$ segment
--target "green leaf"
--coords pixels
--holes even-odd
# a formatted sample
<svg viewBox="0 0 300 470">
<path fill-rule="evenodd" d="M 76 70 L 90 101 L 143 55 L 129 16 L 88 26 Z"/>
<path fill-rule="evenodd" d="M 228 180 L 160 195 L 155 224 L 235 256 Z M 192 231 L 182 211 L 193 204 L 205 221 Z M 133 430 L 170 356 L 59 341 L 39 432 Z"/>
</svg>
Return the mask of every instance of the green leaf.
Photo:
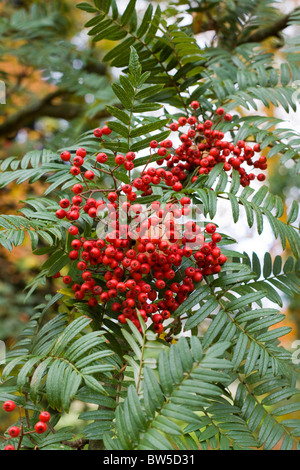
<svg viewBox="0 0 300 470">
<path fill-rule="evenodd" d="M 123 26 L 127 25 L 132 15 L 135 10 L 136 0 L 130 0 L 121 18 L 121 25 Z"/>
<path fill-rule="evenodd" d="M 163 129 L 169 122 L 171 120 L 167 119 L 163 119 L 161 120 L 157 120 L 153 122 L 137 127 L 132 130 L 130 134 L 130 137 L 137 137 L 151 132 L 159 129 Z"/>
<path fill-rule="evenodd" d="M 142 69 L 141 65 L 139 61 L 139 57 L 134 47 L 132 45 L 130 49 L 129 70 L 130 74 L 134 81 L 133 85 L 137 87 L 141 76 Z"/>
</svg>

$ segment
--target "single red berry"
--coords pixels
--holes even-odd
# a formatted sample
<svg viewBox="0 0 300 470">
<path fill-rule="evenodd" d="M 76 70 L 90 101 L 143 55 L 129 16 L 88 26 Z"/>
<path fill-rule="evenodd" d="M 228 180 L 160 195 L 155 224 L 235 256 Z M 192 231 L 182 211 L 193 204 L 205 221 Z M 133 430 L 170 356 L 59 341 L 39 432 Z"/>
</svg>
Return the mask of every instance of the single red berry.
<svg viewBox="0 0 300 470">
<path fill-rule="evenodd" d="M 13 401 L 10 400 L 6 401 L 3 405 L 3 407 L 4 411 L 9 412 L 13 412 L 15 410 L 16 406 L 16 405 Z"/>
<path fill-rule="evenodd" d="M 39 421 L 39 422 L 35 424 L 35 431 L 39 434 L 44 434 L 47 430 L 47 424 L 45 422 L 41 421 Z"/>
<path fill-rule="evenodd" d="M 74 250 L 69 253 L 69 258 L 72 260 L 74 260 L 78 259 L 79 256 L 78 251 Z"/>
<path fill-rule="evenodd" d="M 83 186 L 80 184 L 75 184 L 72 189 L 73 193 L 76 194 L 81 194 L 79 193 L 83 192 Z"/>
<path fill-rule="evenodd" d="M 93 180 L 95 177 L 95 173 L 93 171 L 89 170 L 85 172 L 85 178 L 89 180 Z"/>
<path fill-rule="evenodd" d="M 181 183 L 180 182 L 176 182 L 172 187 L 173 190 L 177 192 L 180 192 L 181 191 L 183 187 Z"/>
<path fill-rule="evenodd" d="M 76 151 L 76 155 L 81 157 L 84 158 L 86 157 L 87 153 L 87 152 L 84 148 L 80 148 Z"/>
<path fill-rule="evenodd" d="M 44 411 L 40 413 L 39 418 L 41 422 L 45 422 L 46 423 L 50 421 L 51 416 L 49 412 L 45 411 Z"/>
<path fill-rule="evenodd" d="M 131 162 L 135 160 L 136 156 L 137 155 L 133 152 L 128 152 L 126 155 L 126 157 L 127 161 L 131 161 Z"/>
<path fill-rule="evenodd" d="M 157 280 L 156 283 L 156 287 L 159 289 L 164 289 L 166 285 L 164 281 L 162 280 Z"/>
<path fill-rule="evenodd" d="M 67 285 L 71 284 L 72 282 L 72 278 L 69 276 L 64 276 L 63 279 L 63 283 Z"/>
<path fill-rule="evenodd" d="M 150 142 L 150 148 L 154 148 L 153 149 L 158 147 L 158 142 L 155 140 L 154 140 Z"/>
<path fill-rule="evenodd" d="M 119 164 L 119 166 L 124 164 L 126 159 L 125 158 L 123 155 L 117 155 L 115 158 L 115 162 L 118 166 Z"/>
<path fill-rule="evenodd" d="M 81 172 L 80 168 L 76 166 L 72 166 L 74 167 L 71 167 L 70 172 L 73 176 L 78 176 Z"/>
<path fill-rule="evenodd" d="M 183 117 L 180 117 L 178 120 L 179 127 L 180 126 L 185 126 L 187 122 L 187 118 Z"/>
<path fill-rule="evenodd" d="M 168 148 L 161 147 L 163 148 L 159 148 L 157 152 L 158 155 L 162 157 L 166 156 L 168 152 L 167 149 Z"/>
<path fill-rule="evenodd" d="M 222 240 L 222 236 L 218 233 L 213 233 L 211 239 L 212 237 L 212 242 L 214 243 L 218 243 Z"/>
<path fill-rule="evenodd" d="M 211 223 L 207 225 L 206 228 L 206 232 L 209 234 L 213 234 L 216 230 L 216 225 Z"/>
<path fill-rule="evenodd" d="M 105 135 L 110 135 L 112 131 L 106 124 L 102 129 L 102 133 Z"/>
<path fill-rule="evenodd" d="M 257 180 L 260 181 L 264 181 L 266 178 L 267 177 L 263 174 L 259 174 L 257 177 Z"/>
<path fill-rule="evenodd" d="M 170 126 L 169 125 L 171 131 L 176 132 L 178 130 L 179 126 L 177 123 L 171 123 Z"/>
<path fill-rule="evenodd" d="M 19 436 L 20 432 L 20 428 L 16 426 L 14 426 L 10 428 L 8 432 L 11 437 L 15 438 Z"/>
<path fill-rule="evenodd" d="M 163 316 L 159 314 L 156 314 L 152 316 L 152 320 L 154 324 L 155 323 L 157 324 L 162 322 L 163 320 Z"/>
<path fill-rule="evenodd" d="M 70 203 L 68 199 L 62 199 L 59 204 L 61 208 L 65 209 L 69 207 L 70 205 Z"/>
<path fill-rule="evenodd" d="M 157 323 L 159 324 L 154 324 L 153 327 L 154 331 L 158 334 L 161 334 L 163 331 L 163 327 L 162 323 Z"/>
<path fill-rule="evenodd" d="M 220 116 L 224 114 L 225 112 L 224 108 L 220 108 L 222 107 L 218 108 L 216 112 L 218 116 L 219 115 Z"/>
<path fill-rule="evenodd" d="M 9 451 L 11 451 L 16 450 L 14 446 L 12 445 L 8 445 L 4 447 L 4 450 Z"/>
<path fill-rule="evenodd" d="M 124 166 L 125 170 L 130 171 L 134 169 L 134 163 L 131 161 L 125 161 Z"/>
<path fill-rule="evenodd" d="M 61 276 L 60 272 L 57 273 L 51 277 L 54 279 L 62 277 Z"/>
<path fill-rule="evenodd" d="M 55 214 L 58 219 L 62 219 L 66 217 L 66 211 L 63 209 L 58 209 L 60 210 L 56 211 L 56 214 Z"/>
<path fill-rule="evenodd" d="M 161 314 L 164 320 L 168 319 L 169 317 L 170 319 L 170 311 L 166 310 L 163 310 Z"/>
<path fill-rule="evenodd" d="M 195 110 L 199 108 L 199 106 L 200 106 L 198 101 L 192 101 L 190 107 L 191 105 L 191 108 Z"/>
<path fill-rule="evenodd" d="M 76 155 L 73 160 L 73 165 L 77 167 L 78 167 L 82 166 L 84 162 L 84 158 L 82 156 L 78 155 Z"/>
<path fill-rule="evenodd" d="M 97 216 L 97 212 L 98 212 L 96 208 L 94 207 L 90 208 L 88 211 L 88 215 L 92 218 L 98 217 Z"/>
<path fill-rule="evenodd" d="M 100 138 L 101 138 L 103 133 L 102 130 L 103 129 L 98 128 L 94 130 L 94 133 L 95 137 Z"/>
<path fill-rule="evenodd" d="M 62 160 L 65 161 L 70 161 L 71 157 L 71 153 L 67 151 L 65 151 L 60 154 L 62 155 L 60 155 Z"/>
<path fill-rule="evenodd" d="M 75 226 L 70 226 L 68 230 L 70 234 L 74 236 L 78 234 L 79 233 L 79 229 Z"/>
<path fill-rule="evenodd" d="M 227 112 L 224 116 L 224 120 L 229 122 L 230 121 L 232 120 L 232 116 L 228 113 Z"/>
<path fill-rule="evenodd" d="M 106 163 L 106 162 L 108 158 L 108 156 L 104 153 L 99 153 L 96 158 L 96 159 L 98 163 L 104 163 L 102 164 Z"/>
<path fill-rule="evenodd" d="M 185 196 L 186 197 L 182 197 L 180 201 L 180 204 L 183 206 L 192 204 L 191 203 L 191 199 L 189 197 Z"/>
<path fill-rule="evenodd" d="M 116 201 L 118 197 L 116 193 L 114 192 L 110 192 L 112 193 L 109 193 L 107 197 L 110 202 L 114 202 Z"/>
</svg>

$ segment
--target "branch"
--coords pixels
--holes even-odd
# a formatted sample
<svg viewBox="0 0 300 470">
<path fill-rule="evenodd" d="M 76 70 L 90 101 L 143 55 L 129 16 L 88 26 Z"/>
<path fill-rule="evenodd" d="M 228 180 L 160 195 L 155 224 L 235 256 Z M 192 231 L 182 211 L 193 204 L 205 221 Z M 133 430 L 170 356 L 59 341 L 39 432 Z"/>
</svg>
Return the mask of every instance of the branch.
<svg viewBox="0 0 300 470">
<path fill-rule="evenodd" d="M 258 43 L 263 41 L 270 37 L 276 36 L 278 37 L 281 32 L 288 26 L 289 21 L 291 17 L 295 12 L 299 10 L 298 7 L 288 14 L 284 15 L 275 22 L 275 23 L 268 27 L 262 28 L 258 30 L 249 36 L 238 41 L 238 45 L 249 43 Z"/>
<path fill-rule="evenodd" d="M 84 438 L 79 438 L 78 440 L 72 441 L 63 441 L 62 444 L 66 446 L 70 447 L 77 450 L 82 450 L 89 442 L 90 441 Z"/>
<path fill-rule="evenodd" d="M 40 100 L 31 104 L 8 117 L 0 126 L 0 137 L 6 137 L 14 134 L 27 125 L 42 117 L 50 117 L 71 120 L 81 115 L 84 110 L 84 105 L 72 103 L 67 101 L 62 102 L 56 105 L 52 103 L 53 99 L 61 96 L 65 96 L 70 93 L 65 90 L 58 90 L 47 95 Z M 106 111 L 104 109 L 97 114 L 96 118 L 104 118 L 111 115 Z"/>
</svg>

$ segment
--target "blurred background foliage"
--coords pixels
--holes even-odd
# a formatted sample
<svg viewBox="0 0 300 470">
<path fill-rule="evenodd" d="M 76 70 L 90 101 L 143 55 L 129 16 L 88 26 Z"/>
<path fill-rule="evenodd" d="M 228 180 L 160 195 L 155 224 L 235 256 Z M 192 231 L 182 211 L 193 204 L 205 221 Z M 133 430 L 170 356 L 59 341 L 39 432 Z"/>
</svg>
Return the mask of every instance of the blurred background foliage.
<svg viewBox="0 0 300 470">
<path fill-rule="evenodd" d="M 110 85 L 117 72 L 103 63 L 102 59 L 112 46 L 110 41 L 92 42 L 84 27 L 90 16 L 75 7 L 77 3 L 72 0 L 1 0 L 0 5 L 0 78 L 6 85 L 6 104 L 0 104 L 0 160 L 13 156 L 21 157 L 28 151 L 46 148 L 56 152 L 74 142 L 79 135 L 104 123 L 108 116 L 105 107 L 114 100 Z M 18 332 L 29 319 L 34 307 L 44 301 L 45 294 L 55 294 L 57 282 L 51 278 L 24 303 L 26 296 L 26 287 L 39 272 L 39 267 L 45 258 L 33 256 L 28 241 L 10 253 L 0 248 L 0 339 L 10 344 Z M 174 12 L 182 11 L 182 18 L 186 18 L 186 25 L 200 42 L 209 46 L 220 45 L 225 48 L 232 47 L 231 41 L 238 36 L 231 24 L 226 25 L 228 9 L 247 8 L 247 1 L 194 1 L 177 0 L 159 3 L 171 19 Z M 275 157 L 270 161 L 268 180 L 272 193 L 280 195 L 287 203 L 299 197 L 298 177 L 288 165 L 281 166 Z M 22 200 L 28 197 L 42 195 L 43 187 L 40 181 L 33 184 L 11 185 L 0 191 L 0 210 L 2 214 L 15 214 Z M 287 324 L 293 326 L 293 333 L 283 339 L 288 347 L 293 340 L 300 336 L 299 298 L 286 305 Z M 264 45 L 271 53 L 276 54 L 280 63 L 281 48 L 284 43 L 281 29 L 278 34 L 265 34 Z M 266 6 L 260 11 L 265 20 L 264 33 L 273 26 L 275 20 Z M 290 10 L 300 5 L 299 1 L 278 2 L 277 7 Z M 139 11 L 142 16 L 148 2 L 140 0 Z M 283 27 L 284 34 L 293 36 L 293 29 Z M 238 35 L 240 42 L 247 33 L 242 28 Z M 276 242 L 270 249 L 270 254 L 277 254 Z M 273 114 L 275 109 L 264 109 L 265 114 Z M 299 126 L 296 114 L 292 119 L 295 126 Z M 118 6 L 122 7 L 123 0 L 118 0 Z"/>
<path fill-rule="evenodd" d="M 107 115 L 105 108 L 113 98 L 110 86 L 112 72 L 100 61 L 110 44 L 101 44 L 101 49 L 90 42 L 84 30 L 85 14 L 76 8 L 73 1 L 15 1 L 0 1 L 0 78 L 6 85 L 6 103 L 0 106 L 0 160 L 16 155 L 20 159 L 27 151 L 45 148 L 55 150 L 73 143 L 80 134 L 98 125 Z M 11 341 L 25 321 L 29 318 L 33 306 L 42 302 L 45 294 L 55 292 L 54 282 L 48 279 L 47 284 L 24 304 L 26 293 L 24 289 L 31 279 L 38 274 L 40 265 L 43 260 L 32 255 L 29 242 L 10 252 L 0 249 L 0 340 Z M 11 185 L 1 191 L 0 210 L 2 214 L 14 214 L 20 205 L 20 200 L 42 194 L 43 189 L 41 181 L 31 185 Z"/>
</svg>

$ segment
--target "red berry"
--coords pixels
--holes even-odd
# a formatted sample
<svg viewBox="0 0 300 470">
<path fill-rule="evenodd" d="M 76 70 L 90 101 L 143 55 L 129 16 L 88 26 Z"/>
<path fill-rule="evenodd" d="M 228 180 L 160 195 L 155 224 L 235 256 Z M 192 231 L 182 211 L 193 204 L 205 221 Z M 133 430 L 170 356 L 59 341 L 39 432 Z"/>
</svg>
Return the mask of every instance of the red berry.
<svg viewBox="0 0 300 470">
<path fill-rule="evenodd" d="M 216 230 L 216 225 L 215 225 L 211 223 L 207 225 L 206 228 L 206 232 L 209 234 L 213 234 Z"/>
<path fill-rule="evenodd" d="M 71 284 L 72 282 L 72 278 L 69 276 L 64 276 L 63 279 L 63 283 L 67 285 Z"/>
<path fill-rule="evenodd" d="M 61 159 L 64 161 L 70 161 L 71 157 L 71 153 L 67 151 L 65 151 L 61 153 Z"/>
<path fill-rule="evenodd" d="M 185 126 L 187 122 L 187 118 L 183 117 L 180 117 L 178 120 L 179 127 L 180 126 Z"/>
<path fill-rule="evenodd" d="M 75 184 L 72 189 L 73 193 L 76 194 L 81 194 L 79 193 L 83 192 L 83 186 L 80 184 Z"/>
<path fill-rule="evenodd" d="M 79 167 L 75 166 L 74 166 L 70 169 L 70 173 L 74 176 L 78 176 L 81 172 Z"/>
<path fill-rule="evenodd" d="M 106 162 L 108 158 L 108 156 L 104 153 L 99 153 L 96 158 L 97 162 L 100 163 L 106 163 Z"/>
<path fill-rule="evenodd" d="M 103 134 L 102 129 L 98 128 L 94 130 L 94 133 L 95 137 L 100 138 L 101 138 L 102 134 Z"/>
<path fill-rule="evenodd" d="M 157 280 L 156 283 L 156 287 L 159 289 L 164 289 L 166 285 L 164 281 L 162 280 Z"/>
<path fill-rule="evenodd" d="M 85 178 L 89 180 L 91 180 L 95 178 L 95 173 L 93 171 L 89 170 L 85 172 Z"/>
<path fill-rule="evenodd" d="M 154 148 L 153 149 L 158 147 L 158 142 L 154 140 L 150 142 L 150 148 Z"/>
<path fill-rule="evenodd" d="M 102 129 L 103 134 L 106 135 L 110 135 L 112 131 L 106 124 Z"/>
<path fill-rule="evenodd" d="M 110 202 L 114 202 L 116 201 L 118 197 L 116 193 L 114 192 L 110 192 L 112 193 L 109 193 L 107 197 Z"/>
<path fill-rule="evenodd" d="M 137 155 L 133 152 L 129 152 L 126 154 L 126 158 L 128 162 L 129 161 L 131 162 L 135 160 L 136 156 Z"/>
<path fill-rule="evenodd" d="M 44 434 L 47 430 L 47 424 L 45 422 L 41 421 L 40 421 L 35 424 L 35 431 L 39 434 Z"/>
<path fill-rule="evenodd" d="M 125 157 L 122 155 L 117 155 L 115 158 L 115 163 L 118 165 L 123 165 L 125 162 Z"/>
<path fill-rule="evenodd" d="M 172 187 L 173 190 L 177 192 L 180 192 L 181 191 L 183 187 L 181 183 L 180 182 L 176 182 Z"/>
<path fill-rule="evenodd" d="M 70 204 L 69 200 L 67 199 L 62 199 L 59 204 L 60 204 L 60 207 L 64 209 L 68 208 Z"/>
<path fill-rule="evenodd" d="M 183 206 L 190 205 L 191 203 L 191 199 L 189 197 L 185 196 L 186 197 L 182 197 L 180 201 L 180 204 Z"/>
<path fill-rule="evenodd" d="M 73 160 L 73 165 L 77 167 L 79 167 L 83 165 L 84 161 L 83 157 L 79 155 L 76 155 Z"/>
<path fill-rule="evenodd" d="M 75 260 L 78 259 L 79 253 L 78 255 L 78 251 L 74 250 L 69 253 L 69 257 L 71 260 Z"/>
<path fill-rule="evenodd" d="M 51 277 L 54 279 L 60 278 L 61 276 L 60 272 L 57 273 Z"/>
<path fill-rule="evenodd" d="M 229 122 L 230 121 L 232 120 L 232 116 L 228 113 L 227 112 L 224 116 L 224 120 Z"/>
<path fill-rule="evenodd" d="M 152 321 L 157 324 L 157 323 L 161 323 L 163 320 L 163 316 L 159 314 L 156 314 L 152 316 Z"/>
<path fill-rule="evenodd" d="M 94 207 L 90 208 L 88 211 L 88 215 L 92 218 L 93 218 L 97 217 L 97 209 Z"/>
<path fill-rule="evenodd" d="M 13 401 L 10 400 L 6 401 L 3 405 L 3 407 L 4 411 L 9 412 L 13 412 L 15 410 L 16 406 L 16 405 Z"/>
<path fill-rule="evenodd" d="M 9 451 L 16 450 L 14 446 L 12 445 L 8 445 L 4 447 L 4 450 Z"/>
<path fill-rule="evenodd" d="M 49 412 L 45 411 L 44 411 L 40 413 L 39 418 L 41 422 L 45 422 L 46 423 L 50 421 L 51 416 Z"/>
<path fill-rule="evenodd" d="M 154 331 L 158 334 L 161 334 L 163 331 L 163 327 L 162 323 L 157 323 L 159 324 L 154 324 L 153 327 Z"/>
<path fill-rule="evenodd" d="M 70 226 L 68 230 L 70 234 L 74 236 L 78 234 L 79 233 L 79 229 L 75 226 Z"/>
<path fill-rule="evenodd" d="M 66 211 L 63 209 L 58 209 L 60 210 L 56 211 L 56 214 L 55 214 L 58 219 L 62 219 L 66 217 Z"/>
<path fill-rule="evenodd" d="M 174 132 L 178 130 L 179 127 L 177 123 L 171 123 L 170 126 L 170 130 Z"/>
<path fill-rule="evenodd" d="M 80 148 L 76 151 L 76 155 L 81 157 L 84 158 L 86 157 L 87 153 L 87 152 L 84 148 Z"/>
<path fill-rule="evenodd" d="M 219 115 L 220 116 L 224 114 L 225 112 L 224 108 L 218 108 L 216 112 L 218 116 Z"/>
<path fill-rule="evenodd" d="M 200 106 L 198 101 L 192 101 L 190 107 L 191 105 L 191 108 L 195 110 L 199 108 L 199 106 Z"/>
<path fill-rule="evenodd" d="M 14 426 L 10 428 L 8 432 L 11 437 L 14 438 L 18 437 L 20 433 L 20 428 L 16 426 Z"/>
<path fill-rule="evenodd" d="M 125 170 L 129 171 L 133 170 L 134 166 L 133 162 L 131 161 L 125 161 L 124 166 Z"/>
</svg>

